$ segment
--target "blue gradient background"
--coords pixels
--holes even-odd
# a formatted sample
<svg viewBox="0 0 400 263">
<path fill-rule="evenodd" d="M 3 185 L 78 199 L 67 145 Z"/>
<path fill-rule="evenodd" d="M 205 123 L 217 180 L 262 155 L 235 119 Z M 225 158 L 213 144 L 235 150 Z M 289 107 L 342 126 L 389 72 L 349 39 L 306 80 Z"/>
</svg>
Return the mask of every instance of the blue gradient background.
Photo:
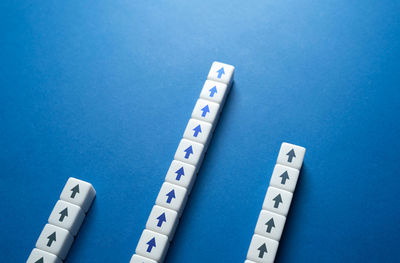
<svg viewBox="0 0 400 263">
<path fill-rule="evenodd" d="M 318 1 L 296 0 L 264 1 L 19 1 L 2 0 L 0 4 L 0 212 L 0 252 L 3 262 L 24 262 L 32 249 L 68 177 L 72 176 L 91 182 L 97 190 L 97 198 L 65 262 L 128 262 L 134 250 L 212 62 L 218 60 L 236 66 L 235 82 L 166 260 L 167 263 L 243 262 L 250 242 L 281 142 L 287 141 L 307 148 L 305 161 L 280 246 L 276 262 L 400 262 L 400 190 L 399 162 L 400 112 L 400 1 Z"/>
</svg>

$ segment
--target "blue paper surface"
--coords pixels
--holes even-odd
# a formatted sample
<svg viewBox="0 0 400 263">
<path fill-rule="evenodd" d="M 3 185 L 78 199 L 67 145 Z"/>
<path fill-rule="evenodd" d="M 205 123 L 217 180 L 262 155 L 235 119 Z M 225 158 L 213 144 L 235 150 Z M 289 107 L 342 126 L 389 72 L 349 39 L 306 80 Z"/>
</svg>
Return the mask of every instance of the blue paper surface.
<svg viewBox="0 0 400 263">
<path fill-rule="evenodd" d="M 3 262 L 25 262 L 69 176 L 92 182 L 98 194 L 65 262 L 128 262 L 135 248 L 212 63 L 216 60 L 236 66 L 235 81 L 167 257 L 166 263 L 244 262 L 281 143 L 285 141 L 307 147 L 305 160 L 275 262 L 399 262 L 400 224 L 399 158 L 400 140 L 400 7 L 398 1 L 310 1 L 304 0 L 254 1 L 18 1 L 3 0 L 0 4 L 0 165 L 0 254 Z"/>
</svg>

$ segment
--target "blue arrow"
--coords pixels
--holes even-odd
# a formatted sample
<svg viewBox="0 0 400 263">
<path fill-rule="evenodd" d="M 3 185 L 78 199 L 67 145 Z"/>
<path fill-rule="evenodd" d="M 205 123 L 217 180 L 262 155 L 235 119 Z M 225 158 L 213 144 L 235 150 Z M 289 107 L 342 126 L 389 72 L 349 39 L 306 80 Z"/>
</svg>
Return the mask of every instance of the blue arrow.
<svg viewBox="0 0 400 263">
<path fill-rule="evenodd" d="M 186 175 L 184 173 L 184 168 L 182 167 L 175 172 L 177 174 L 176 179 L 178 182 L 180 180 L 181 176 L 182 176 Z"/>
<path fill-rule="evenodd" d="M 158 227 L 161 227 L 164 221 L 165 223 L 166 221 L 165 213 L 164 212 L 158 217 L 156 218 L 159 220 L 157 224 Z"/>
<path fill-rule="evenodd" d="M 174 189 L 172 190 L 168 193 L 165 195 L 168 197 L 166 202 L 169 203 L 171 203 L 172 199 L 175 198 L 175 194 Z"/>
<path fill-rule="evenodd" d="M 209 90 L 210 92 L 210 97 L 214 97 L 214 94 L 217 93 L 217 89 L 215 85 L 214 87 Z"/>
<path fill-rule="evenodd" d="M 201 111 L 203 111 L 201 116 L 203 117 L 207 116 L 205 115 L 210 112 L 209 107 L 207 104 L 206 106 L 201 109 Z"/>
<path fill-rule="evenodd" d="M 197 135 L 202 132 L 201 127 L 199 124 L 198 126 L 197 126 L 193 129 L 194 133 L 193 137 L 194 136 L 195 137 L 199 136 Z"/>
<path fill-rule="evenodd" d="M 146 243 L 148 245 L 147 252 L 150 253 L 151 253 L 151 251 L 153 247 L 156 247 L 156 242 L 154 236 L 151 240 Z"/>
<path fill-rule="evenodd" d="M 188 159 L 191 153 L 192 155 L 193 153 L 193 151 L 192 146 L 190 146 L 185 150 L 183 151 L 187 153 L 185 154 L 184 158 L 187 159 Z"/>
<path fill-rule="evenodd" d="M 224 73 L 225 75 L 224 68 L 224 67 L 223 67 L 217 71 L 218 73 L 217 79 L 218 78 L 219 80 Z"/>
</svg>

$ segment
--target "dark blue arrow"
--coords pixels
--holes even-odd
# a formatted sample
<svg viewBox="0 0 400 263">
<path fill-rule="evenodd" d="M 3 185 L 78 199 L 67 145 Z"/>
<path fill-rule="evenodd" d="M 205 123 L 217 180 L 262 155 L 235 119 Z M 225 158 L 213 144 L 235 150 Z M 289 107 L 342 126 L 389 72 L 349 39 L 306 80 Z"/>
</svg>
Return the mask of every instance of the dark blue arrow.
<svg viewBox="0 0 400 263">
<path fill-rule="evenodd" d="M 151 251 L 153 247 L 156 247 L 156 242 L 154 236 L 151 240 L 146 243 L 148 245 L 147 252 L 150 253 L 151 253 Z"/>
<path fill-rule="evenodd" d="M 194 136 L 195 137 L 199 136 L 197 135 L 202 132 L 201 127 L 199 124 L 198 126 L 197 126 L 193 129 L 194 133 L 193 137 Z"/>
<path fill-rule="evenodd" d="M 296 158 L 296 157 L 295 153 L 293 149 L 292 149 L 285 155 L 288 155 L 288 162 L 292 162 L 293 157 Z"/>
<path fill-rule="evenodd" d="M 175 172 L 177 174 L 176 179 L 178 181 L 182 178 L 180 177 L 185 175 L 184 172 L 184 168 L 182 167 Z"/>
<path fill-rule="evenodd" d="M 175 194 L 174 189 L 172 190 L 168 193 L 165 195 L 168 197 L 166 202 L 169 203 L 171 203 L 172 199 L 175 198 Z"/>
<path fill-rule="evenodd" d="M 217 93 L 217 89 L 215 85 L 214 87 L 209 90 L 210 92 L 210 97 L 214 97 L 214 94 Z"/>
<path fill-rule="evenodd" d="M 206 106 L 201 109 L 202 113 L 201 117 L 202 116 L 203 117 L 207 116 L 205 115 L 210 112 L 209 107 L 207 104 Z"/>
<path fill-rule="evenodd" d="M 188 159 L 191 153 L 192 155 L 193 153 L 193 151 L 192 146 L 190 146 L 185 150 L 183 151 L 186 153 L 184 157 L 186 159 Z"/>
<path fill-rule="evenodd" d="M 161 227 L 164 221 L 165 223 L 166 221 L 166 217 L 164 212 L 158 217 L 156 218 L 159 220 L 157 224 L 158 227 Z"/>
<path fill-rule="evenodd" d="M 218 78 L 219 80 L 224 73 L 225 75 L 224 68 L 224 67 L 223 67 L 217 71 L 218 73 L 217 79 Z"/>
</svg>

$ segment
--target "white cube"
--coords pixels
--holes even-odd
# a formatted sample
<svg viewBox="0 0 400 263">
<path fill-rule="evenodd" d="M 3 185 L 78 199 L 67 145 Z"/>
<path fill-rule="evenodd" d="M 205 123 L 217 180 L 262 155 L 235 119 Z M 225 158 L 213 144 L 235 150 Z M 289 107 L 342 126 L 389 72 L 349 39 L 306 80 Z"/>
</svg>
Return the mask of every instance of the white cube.
<svg viewBox="0 0 400 263">
<path fill-rule="evenodd" d="M 206 80 L 200 94 L 200 98 L 212 101 L 221 105 L 223 105 L 226 99 L 229 90 L 227 85 L 223 83 L 211 80 Z"/>
<path fill-rule="evenodd" d="M 287 191 L 281 189 L 275 188 L 270 186 L 267 191 L 264 201 L 263 205 L 263 209 L 266 210 L 276 213 L 280 214 L 286 217 L 288 213 L 290 206 L 292 200 L 293 194 Z"/>
<path fill-rule="evenodd" d="M 139 241 L 135 251 L 136 254 L 152 259 L 158 262 L 162 262 L 163 261 L 169 246 L 169 244 L 167 236 L 145 229 L 142 233 Z"/>
<path fill-rule="evenodd" d="M 195 181 L 196 177 L 195 171 L 196 169 L 194 166 L 180 161 L 174 160 L 173 160 L 170 166 L 166 176 L 165 181 L 169 182 L 173 184 L 181 186 L 187 189 L 188 192 L 190 192 Z"/>
<path fill-rule="evenodd" d="M 217 123 L 219 114 L 220 106 L 219 104 L 202 99 L 198 99 L 196 103 L 193 111 L 191 117 L 202 121 L 206 121 L 210 123 L 215 124 Z"/>
<path fill-rule="evenodd" d="M 182 139 L 179 144 L 177 150 L 173 159 L 188 163 L 196 167 L 196 171 L 199 165 L 200 166 L 203 159 L 204 151 L 204 145 L 196 142 L 191 141 L 186 139 Z"/>
<path fill-rule="evenodd" d="M 255 234 L 254 234 L 252 239 L 250 245 L 247 255 L 247 259 L 260 263 L 272 263 L 274 262 L 278 247 L 279 243 L 277 241 Z"/>
<path fill-rule="evenodd" d="M 299 175 L 299 170 L 286 166 L 278 164 L 276 164 L 274 168 L 272 176 L 271 175 L 270 185 L 276 187 L 276 188 L 280 188 L 293 193 L 296 187 Z"/>
<path fill-rule="evenodd" d="M 76 235 L 85 217 L 85 213 L 83 211 L 79 206 L 60 200 L 56 204 L 51 213 L 49 217 L 48 222 L 53 225 L 58 226 L 67 230 L 74 236 Z"/>
<path fill-rule="evenodd" d="M 179 221 L 178 214 L 176 211 L 163 207 L 156 205 L 154 205 L 146 224 L 146 229 L 152 230 L 165 235 L 168 236 L 169 240 L 172 240 Z"/>
<path fill-rule="evenodd" d="M 283 231 L 286 219 L 287 218 L 283 216 L 269 211 L 263 210 L 262 210 L 259 216 L 255 229 L 255 233 L 266 237 L 271 238 L 279 242 Z"/>
<path fill-rule="evenodd" d="M 162 184 L 162 186 L 156 200 L 156 204 L 163 207 L 176 211 L 180 217 L 186 203 L 187 195 L 187 191 L 185 188 L 166 182 Z"/>
<path fill-rule="evenodd" d="M 157 262 L 151 259 L 146 258 L 142 256 L 140 256 L 136 254 L 134 254 L 131 259 L 130 262 L 131 263 L 157 263 Z"/>
<path fill-rule="evenodd" d="M 292 144 L 287 143 L 283 142 L 281 146 L 277 160 L 277 163 L 282 165 L 291 167 L 300 170 L 302 166 L 303 161 L 306 149 L 303 147 Z"/>
<path fill-rule="evenodd" d="M 72 236 L 68 231 L 64 229 L 50 224 L 46 224 L 39 237 L 36 243 L 36 247 L 41 250 L 43 250 L 53 254 L 57 256 L 61 259 L 64 260 L 74 240 Z"/>
<path fill-rule="evenodd" d="M 60 199 L 65 201 L 76 205 L 82 208 L 85 213 L 87 212 L 91 205 L 94 198 L 95 198 L 96 192 L 92 185 L 90 183 L 71 177 L 70 177 L 67 182 L 60 196 Z"/>
<path fill-rule="evenodd" d="M 36 248 L 34 248 L 31 253 L 26 263 L 62 263 L 62 261 L 56 256 L 52 254 Z"/>
<path fill-rule="evenodd" d="M 215 61 L 212 65 L 209 72 L 207 79 L 221 82 L 227 84 L 228 86 L 232 84 L 235 69 L 234 66 Z"/>
<path fill-rule="evenodd" d="M 189 140 L 197 142 L 207 146 L 211 138 L 212 134 L 212 124 L 204 121 L 197 120 L 192 118 L 193 119 L 190 119 L 185 130 L 183 137 Z"/>
</svg>

